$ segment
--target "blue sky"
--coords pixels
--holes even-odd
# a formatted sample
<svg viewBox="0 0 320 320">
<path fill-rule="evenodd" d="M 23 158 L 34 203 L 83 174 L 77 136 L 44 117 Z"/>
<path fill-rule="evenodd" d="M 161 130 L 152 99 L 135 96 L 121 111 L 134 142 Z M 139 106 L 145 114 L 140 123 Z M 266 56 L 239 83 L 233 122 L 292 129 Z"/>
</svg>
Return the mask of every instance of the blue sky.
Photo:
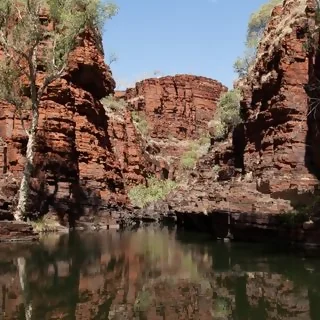
<svg viewBox="0 0 320 320">
<path fill-rule="evenodd" d="M 119 59 L 110 65 L 119 89 L 124 88 L 131 85 L 138 80 L 153 76 L 154 71 L 160 71 L 162 75 L 169 75 L 185 73 L 205 76 L 219 80 L 230 88 L 236 76 L 233 72 L 233 62 L 243 51 L 247 25 L 250 14 L 261 6 L 266 0 L 115 0 L 120 9 L 119 14 L 106 24 L 103 37 L 106 60 L 113 51 Z"/>
</svg>

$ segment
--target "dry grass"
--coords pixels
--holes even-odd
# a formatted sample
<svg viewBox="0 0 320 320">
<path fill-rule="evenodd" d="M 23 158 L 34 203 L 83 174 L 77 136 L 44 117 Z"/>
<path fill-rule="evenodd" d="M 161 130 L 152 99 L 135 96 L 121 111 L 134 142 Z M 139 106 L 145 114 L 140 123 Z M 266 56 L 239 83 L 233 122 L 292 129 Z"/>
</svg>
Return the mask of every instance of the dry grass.
<svg viewBox="0 0 320 320">
<path fill-rule="evenodd" d="M 43 233 L 53 232 L 57 232 L 65 230 L 67 230 L 67 228 L 62 226 L 59 222 L 51 218 L 45 216 L 35 221 L 32 221 L 31 224 L 33 228 L 36 232 Z"/>
</svg>

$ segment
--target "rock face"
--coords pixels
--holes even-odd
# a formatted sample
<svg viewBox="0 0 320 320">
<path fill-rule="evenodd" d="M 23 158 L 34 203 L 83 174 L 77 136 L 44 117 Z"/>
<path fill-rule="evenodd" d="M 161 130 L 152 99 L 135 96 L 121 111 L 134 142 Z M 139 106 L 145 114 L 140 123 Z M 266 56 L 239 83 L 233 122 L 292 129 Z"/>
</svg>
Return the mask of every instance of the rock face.
<svg viewBox="0 0 320 320">
<path fill-rule="evenodd" d="M 130 112 L 127 109 L 117 114 L 114 112 L 108 112 L 109 120 L 108 133 L 110 137 L 114 152 L 119 160 L 122 173 L 127 188 L 138 184 L 142 184 L 146 183 L 146 177 L 152 172 L 151 167 L 151 163 L 146 155 L 143 151 L 143 142 L 134 125 Z"/>
<path fill-rule="evenodd" d="M 228 90 L 222 84 L 212 79 L 189 75 L 177 75 L 158 78 L 153 78 L 144 80 L 136 84 L 135 88 L 129 89 L 125 92 L 125 97 L 130 109 L 134 114 L 136 119 L 142 124 L 144 132 L 145 149 L 152 162 L 153 171 L 157 172 L 158 176 L 173 179 L 180 175 L 181 168 L 180 163 L 181 157 L 184 153 L 189 151 L 191 144 L 202 138 L 207 134 L 208 122 L 212 120 L 216 109 L 217 103 L 222 93 Z M 119 99 L 124 96 L 124 92 L 117 92 L 116 95 Z"/>
<path fill-rule="evenodd" d="M 93 207 L 125 204 L 127 200 L 125 195 L 122 175 L 120 165 L 113 152 L 108 133 L 108 118 L 101 103 L 100 99 L 114 91 L 115 83 L 108 68 L 104 63 L 100 40 L 88 31 L 81 36 L 81 42 L 71 55 L 68 68 L 64 76 L 50 85 L 41 103 L 35 162 L 35 168 L 33 186 L 35 197 L 32 204 L 32 211 L 39 211 L 43 213 L 50 211 L 57 213 L 62 220 L 68 217 L 70 223 L 80 215 L 88 213 L 94 215 Z M 24 154 L 27 140 L 19 118 L 14 111 L 14 107 L 2 103 L 0 113 L 0 132 L 1 140 L 0 169 L 4 176 L 8 176 L 19 180 L 24 164 Z M 11 196 L 6 206 L 10 208 L 13 200 Z M 25 116 L 26 127 L 29 119 Z"/>
<path fill-rule="evenodd" d="M 318 129 L 319 125 L 319 112 L 317 105 L 319 90 L 317 84 L 319 80 L 318 51 L 307 50 L 308 38 L 314 27 L 314 2 L 303 0 L 287 0 L 280 6 L 275 8 L 260 45 L 256 61 L 246 78 L 240 81 L 239 86 L 243 93 L 242 107 L 243 123 L 234 130 L 232 137 L 222 143 L 214 142 L 209 153 L 200 160 L 195 171 L 191 174 L 188 186 L 173 194 L 168 199 L 170 211 L 176 213 L 180 222 L 189 225 L 198 224 L 199 228 L 212 231 L 218 236 L 225 237 L 230 234 L 239 239 L 273 239 L 277 236 L 304 242 L 320 242 L 318 217 L 319 208 L 317 204 L 320 166 L 319 141 Z M 307 211 L 302 216 L 294 217 L 289 213 L 303 205 Z M 314 215 L 315 224 L 311 223 L 313 231 L 302 226 L 310 214 Z"/>
<path fill-rule="evenodd" d="M 318 184 L 318 180 L 314 173 L 320 168 L 319 142 L 319 136 L 316 132 L 319 121 L 319 112 L 311 96 L 317 76 L 313 60 L 317 59 L 308 48 L 308 35 L 314 27 L 314 16 L 313 1 L 299 0 L 284 1 L 284 6 L 275 9 L 263 40 L 260 46 L 256 63 L 243 85 L 244 98 L 242 105 L 244 116 L 244 130 L 243 139 L 245 146 L 242 156 L 246 172 L 253 172 L 254 177 L 259 178 L 258 191 L 269 194 L 274 198 L 282 198 L 301 203 L 302 199 L 298 195 L 312 189 Z"/>
<path fill-rule="evenodd" d="M 154 138 L 164 139 L 170 136 L 180 139 L 193 138 L 198 138 L 200 134 L 207 130 L 207 124 L 213 117 L 218 100 L 222 92 L 227 91 L 227 88 L 217 81 L 208 78 L 189 75 L 177 75 L 158 78 L 147 79 L 136 84 L 135 88 L 126 90 L 126 98 L 134 111 L 143 111 L 150 126 L 150 136 Z"/>
</svg>

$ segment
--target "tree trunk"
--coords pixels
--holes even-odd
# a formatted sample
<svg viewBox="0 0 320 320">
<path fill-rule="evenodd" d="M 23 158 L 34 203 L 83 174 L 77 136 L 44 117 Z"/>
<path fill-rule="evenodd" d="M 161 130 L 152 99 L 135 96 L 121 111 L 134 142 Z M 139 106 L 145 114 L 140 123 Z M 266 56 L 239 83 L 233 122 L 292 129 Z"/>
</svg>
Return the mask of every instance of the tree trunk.
<svg viewBox="0 0 320 320">
<path fill-rule="evenodd" d="M 22 295 L 24 300 L 25 308 L 25 319 L 27 320 L 31 320 L 32 318 L 32 310 L 33 312 L 32 303 L 29 298 L 29 294 L 26 271 L 26 262 L 25 258 L 21 257 L 20 256 L 17 260 L 18 265 L 19 279 L 22 291 Z"/>
<path fill-rule="evenodd" d="M 32 175 L 33 168 L 34 154 L 34 149 L 36 142 L 36 136 L 39 116 L 38 107 L 34 103 L 32 110 L 32 119 L 31 128 L 28 135 L 28 138 L 26 154 L 26 162 L 20 186 L 19 193 L 18 204 L 14 214 L 14 218 L 19 221 L 26 219 L 27 209 L 27 203 L 30 193 L 30 179 Z"/>
</svg>

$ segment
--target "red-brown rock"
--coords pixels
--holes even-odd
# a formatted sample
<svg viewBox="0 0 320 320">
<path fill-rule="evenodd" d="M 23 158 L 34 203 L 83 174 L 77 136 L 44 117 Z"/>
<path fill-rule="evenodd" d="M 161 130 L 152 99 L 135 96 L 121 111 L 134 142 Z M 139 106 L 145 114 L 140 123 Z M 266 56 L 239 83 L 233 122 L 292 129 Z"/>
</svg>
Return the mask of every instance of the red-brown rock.
<svg viewBox="0 0 320 320">
<path fill-rule="evenodd" d="M 145 152 L 143 152 L 143 142 L 134 125 L 130 112 L 127 110 L 123 110 L 120 112 L 108 112 L 109 120 L 108 133 L 110 137 L 114 152 L 116 155 L 120 163 L 120 167 L 122 172 L 126 188 L 134 185 L 146 183 L 146 177 L 151 174 L 150 162 Z"/>
<path fill-rule="evenodd" d="M 62 79 L 56 81 L 50 85 L 41 102 L 35 161 L 35 168 L 33 185 L 38 204 L 34 199 L 32 210 L 45 212 L 49 210 L 58 213 L 61 218 L 65 217 L 69 212 L 69 220 L 77 218 L 78 214 L 84 214 L 99 206 L 120 205 L 127 203 L 120 165 L 113 152 L 108 133 L 108 119 L 100 99 L 114 91 L 115 84 L 109 68 L 104 63 L 100 40 L 92 33 L 88 31 L 81 36 L 81 42 L 71 55 L 68 68 Z M 24 153 L 27 140 L 19 118 L 15 113 L 14 107 L 2 103 L 0 114 L 0 135 L 2 139 L 1 144 L 0 169 L 3 174 L 11 173 L 14 177 L 19 178 L 24 165 Z M 26 116 L 26 125 L 28 125 L 28 117 Z"/>
<path fill-rule="evenodd" d="M 218 236 L 225 237 L 230 233 L 238 239 L 255 240 L 260 239 L 273 240 L 278 237 L 301 242 L 320 243 L 318 217 L 319 209 L 312 205 L 316 201 L 320 174 L 319 138 L 318 129 L 320 124 L 319 111 L 315 103 L 320 95 L 317 85 L 319 77 L 319 51 L 308 51 L 306 47 L 309 35 L 307 31 L 314 27 L 314 2 L 302 0 L 286 0 L 282 6 L 275 8 L 258 50 L 256 62 L 245 79 L 241 80 L 238 84 L 243 92 L 243 99 L 241 103 L 244 122 L 233 131 L 233 137 L 222 143 L 214 142 L 209 154 L 200 159 L 196 169 L 191 175 L 187 186 L 169 196 L 167 202 L 174 213 L 188 225 L 199 225 L 204 229 L 213 232 Z M 313 216 L 315 230 L 304 230 L 302 221 L 298 221 L 291 212 L 300 206 L 309 207 L 309 214 Z M 284 219 L 295 219 L 296 223 L 292 225 Z M 300 219 L 309 219 L 306 215 Z"/>
<path fill-rule="evenodd" d="M 150 137 L 164 139 L 170 136 L 180 139 L 193 139 L 197 138 L 205 131 L 207 131 L 207 124 L 213 117 L 221 93 L 227 91 L 227 88 L 217 81 L 208 78 L 189 75 L 178 75 L 159 78 L 146 79 L 136 84 L 135 88 L 128 89 L 126 93 L 126 98 L 133 110 L 141 111 L 145 114 L 151 129 Z"/>
<path fill-rule="evenodd" d="M 309 41 L 309 32 L 314 26 L 314 1 L 298 0 L 285 1 L 283 7 L 277 7 L 273 13 L 265 35 L 259 47 L 256 63 L 242 85 L 244 96 L 242 107 L 244 115 L 244 131 L 243 140 L 245 144 L 243 155 L 244 168 L 246 172 L 251 172 L 258 181 L 258 191 L 269 194 L 274 198 L 284 198 L 294 202 L 305 201 L 296 195 L 312 190 L 319 183 L 315 174 L 320 166 L 319 145 L 320 141 L 316 129 L 319 124 L 319 113 L 317 109 L 312 110 L 313 103 L 310 96 L 312 87 L 314 87 L 317 70 L 312 60 L 317 59 L 307 48 Z"/>
<path fill-rule="evenodd" d="M 222 84 L 212 79 L 189 75 L 177 75 L 158 78 L 153 78 L 144 80 L 136 84 L 135 88 L 127 89 L 125 97 L 131 111 L 135 112 L 137 116 L 147 123 L 147 137 L 144 138 L 145 144 L 145 152 L 150 155 L 152 163 L 152 172 L 156 172 L 159 177 L 174 179 L 181 175 L 181 168 L 180 164 L 181 156 L 190 149 L 191 144 L 196 140 L 203 137 L 207 132 L 208 122 L 212 120 L 221 94 L 227 90 Z M 120 99 L 123 97 L 123 92 L 117 92 L 116 96 Z"/>
</svg>

